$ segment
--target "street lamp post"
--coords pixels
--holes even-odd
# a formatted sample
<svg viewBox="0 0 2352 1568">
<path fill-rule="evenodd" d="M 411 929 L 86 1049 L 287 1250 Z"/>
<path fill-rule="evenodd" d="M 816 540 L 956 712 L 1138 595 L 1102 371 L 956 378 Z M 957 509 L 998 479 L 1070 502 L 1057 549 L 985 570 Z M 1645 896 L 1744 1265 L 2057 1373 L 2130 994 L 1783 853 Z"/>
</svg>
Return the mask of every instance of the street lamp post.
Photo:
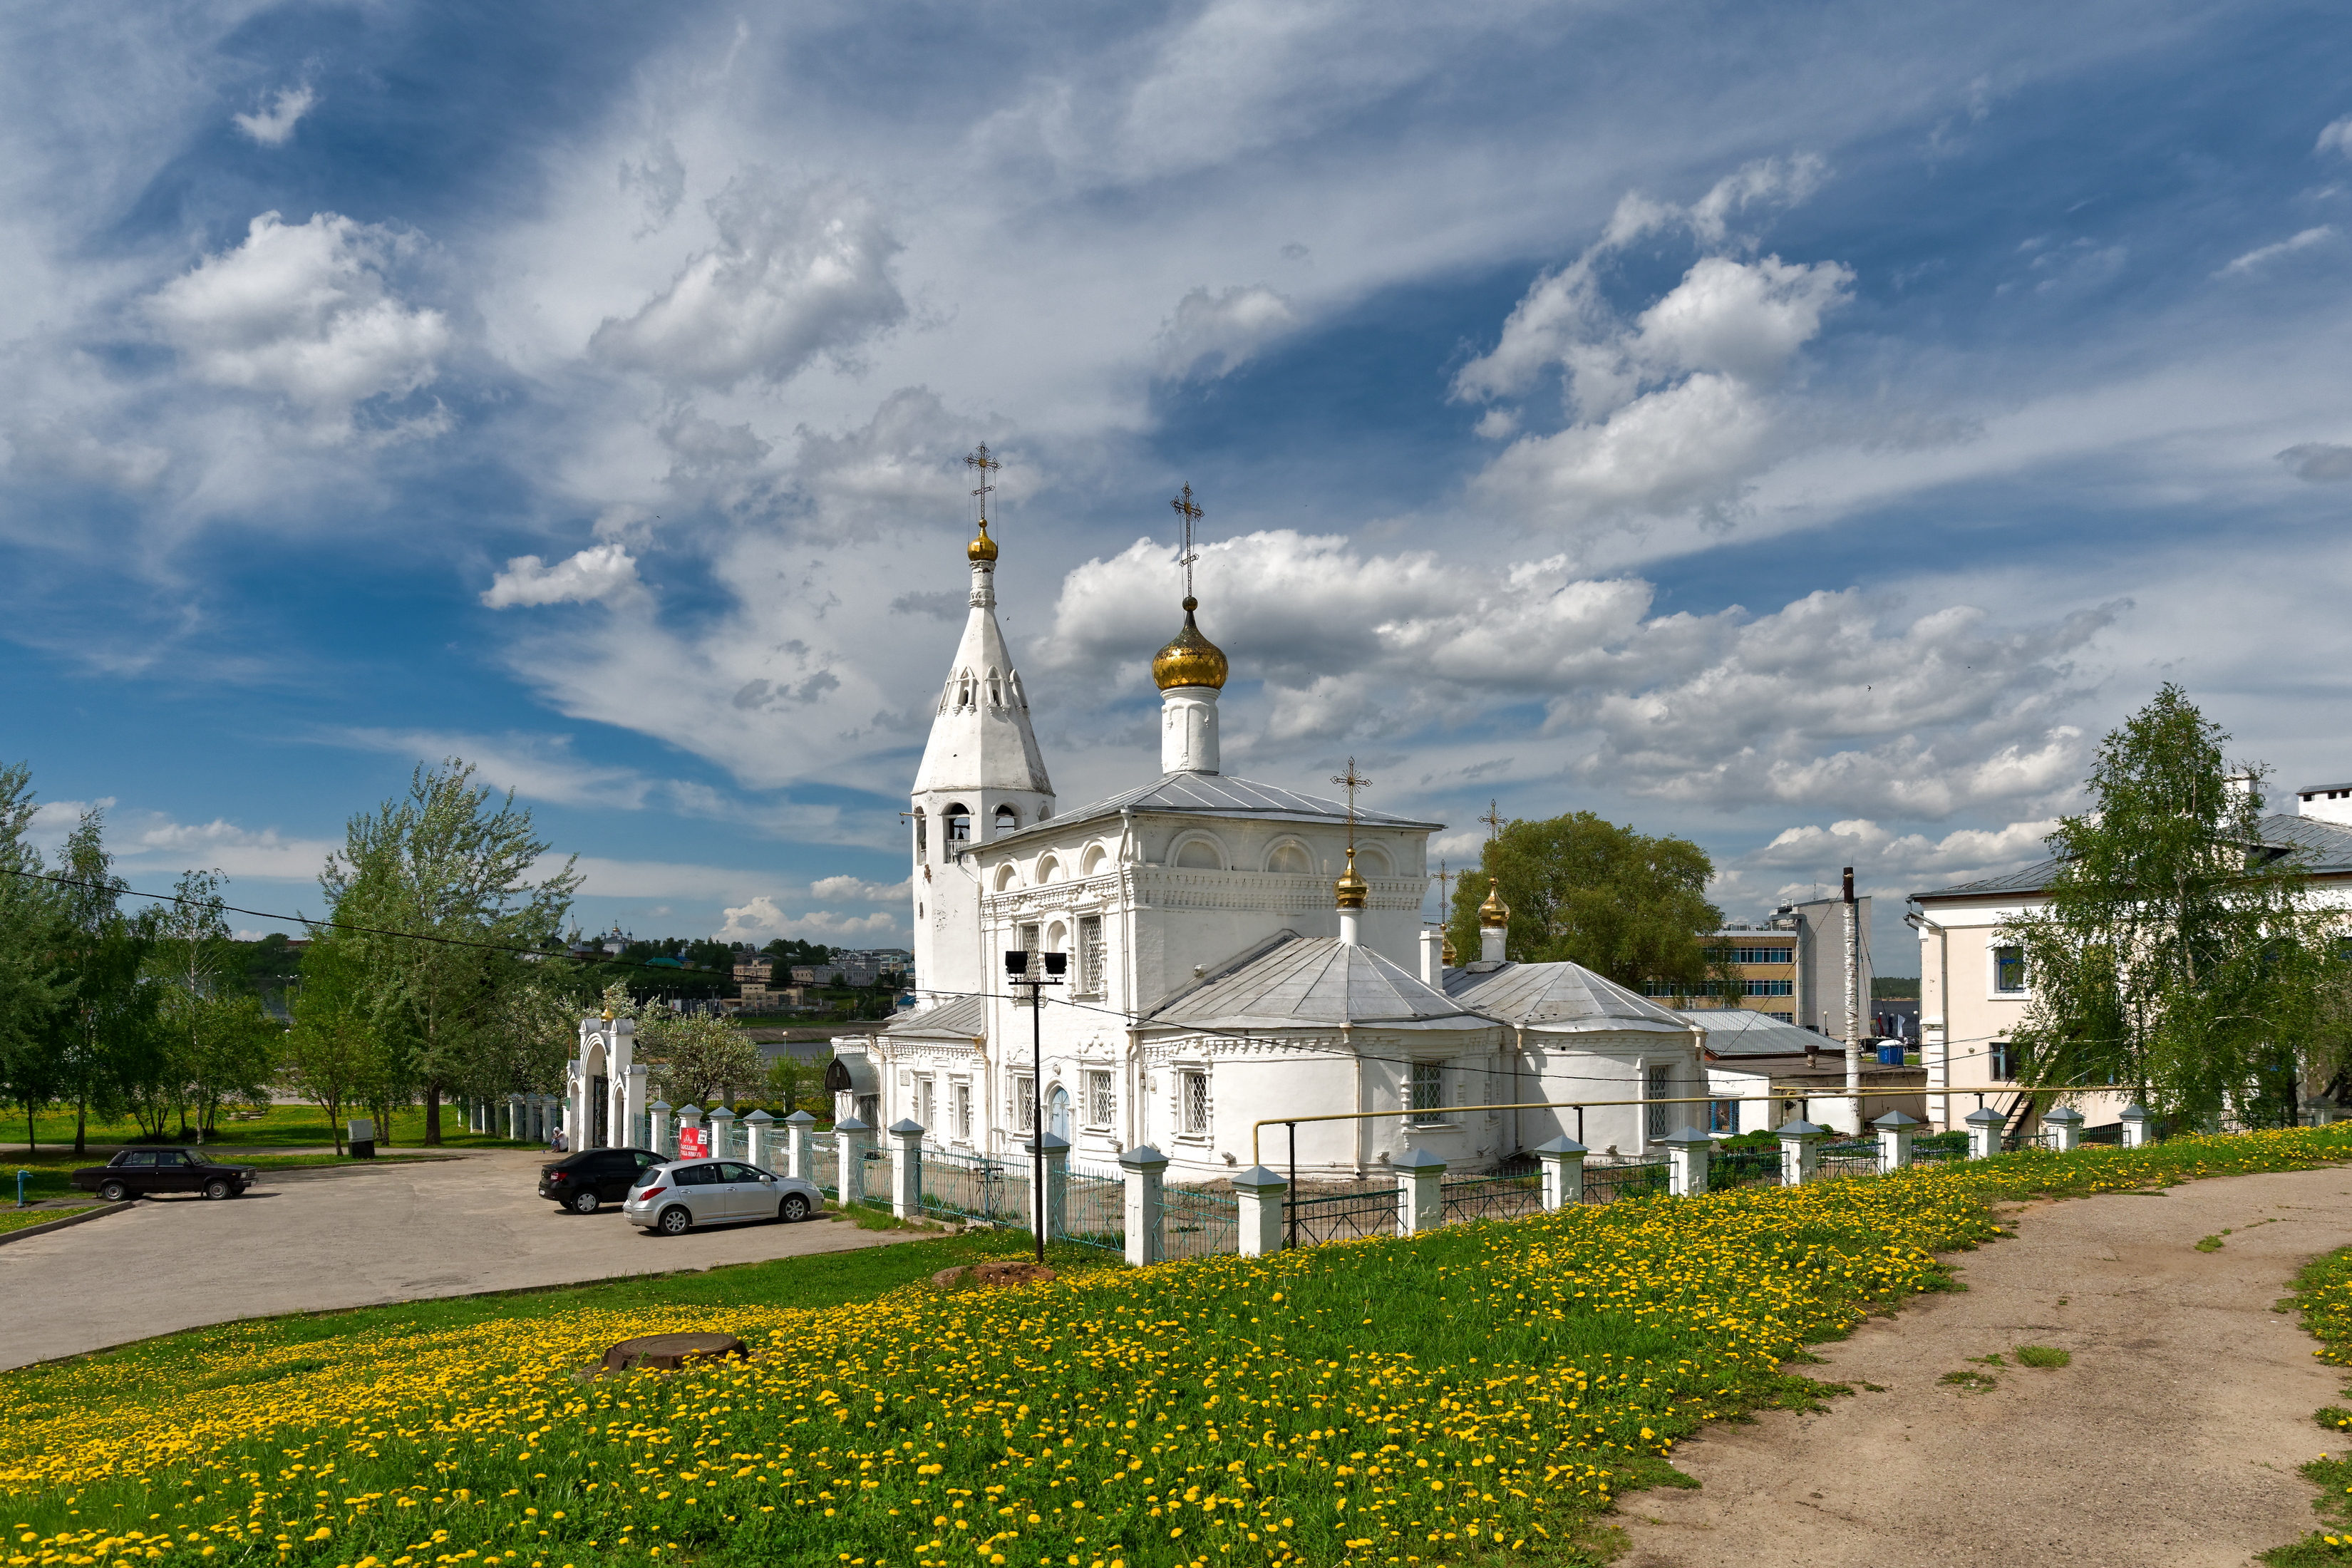
<svg viewBox="0 0 2352 1568">
<path fill-rule="evenodd" d="M 1055 952 L 1042 952 L 1044 973 L 1032 975 L 1028 969 L 1029 952 L 1014 948 L 1004 952 L 1004 964 L 1010 984 L 1028 989 L 1033 1019 L 1032 1143 L 1033 1160 L 1031 1204 L 1036 1260 L 1041 1266 L 1045 1262 L 1045 1235 L 1050 1217 L 1045 1170 L 1042 1084 L 1042 987 L 1062 984 L 1067 954 Z"/>
</svg>

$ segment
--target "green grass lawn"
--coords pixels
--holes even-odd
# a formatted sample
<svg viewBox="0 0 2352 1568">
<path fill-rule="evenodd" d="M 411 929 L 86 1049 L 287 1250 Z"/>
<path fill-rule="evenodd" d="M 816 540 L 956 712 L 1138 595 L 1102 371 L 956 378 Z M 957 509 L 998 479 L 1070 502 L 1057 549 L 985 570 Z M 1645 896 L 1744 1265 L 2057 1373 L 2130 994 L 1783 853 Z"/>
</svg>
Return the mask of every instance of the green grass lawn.
<svg viewBox="0 0 2352 1568">
<path fill-rule="evenodd" d="M 1875 1177 L 1618 1204 L 1248 1258 L 1215 1257 L 1137 1270 L 1070 1251 L 1071 1277 L 1022 1290 L 939 1293 L 922 1279 L 950 1263 L 1020 1253 L 1018 1234 L 987 1233 L 695 1274 L 234 1323 L 0 1376 L 0 1480 L 27 1565 L 187 1560 L 215 1568 L 637 1568 L 678 1562 L 711 1568 L 793 1563 L 1171 1568 L 1178 1564 L 1594 1564 L 1608 1554 L 1607 1512 L 1625 1489 L 1675 1480 L 1675 1443 L 1707 1422 L 1840 1392 L 1784 1373 L 1813 1343 L 1951 1279 L 1937 1255 L 2006 1235 L 1998 1205 L 2352 1159 L 2352 1128 L 2183 1139 L 2147 1150 L 2032 1151 Z M 723 1330 L 747 1341 L 756 1359 L 670 1374 L 582 1375 L 615 1340 L 671 1330 Z"/>
<path fill-rule="evenodd" d="M 205 1148 L 236 1148 L 333 1146 L 336 1133 L 321 1109 L 307 1104 L 273 1105 L 257 1120 L 234 1121 L 224 1111 L 215 1136 L 205 1141 Z M 535 1147 L 540 1145 L 466 1132 L 461 1110 L 445 1104 L 442 1117 L 443 1144 L 451 1147 Z M 379 1137 L 379 1147 L 423 1147 L 425 1120 L 421 1107 L 410 1107 L 394 1116 L 387 1139 Z M 69 1110 L 34 1118 L 35 1140 L 41 1150 L 71 1147 L 75 1121 Z M 137 1123 L 127 1120 L 101 1124 L 92 1121 L 86 1137 L 90 1144 L 116 1145 L 140 1137 Z M 12 1121 L 0 1121 L 0 1137 L 22 1148 L 27 1129 L 21 1114 Z M 194 1146 L 193 1130 L 185 1143 Z M 176 1142 L 177 1123 L 171 1128 Z"/>
</svg>

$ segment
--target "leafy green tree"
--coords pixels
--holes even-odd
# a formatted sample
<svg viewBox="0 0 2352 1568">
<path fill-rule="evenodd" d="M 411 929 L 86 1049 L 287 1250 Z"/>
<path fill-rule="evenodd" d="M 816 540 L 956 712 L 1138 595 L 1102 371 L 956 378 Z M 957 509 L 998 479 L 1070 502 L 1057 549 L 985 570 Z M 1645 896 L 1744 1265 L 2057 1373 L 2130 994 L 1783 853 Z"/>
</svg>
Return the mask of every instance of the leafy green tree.
<svg viewBox="0 0 2352 1568">
<path fill-rule="evenodd" d="M 649 1079 L 673 1106 L 693 1102 L 706 1107 L 737 1099 L 765 1082 L 766 1073 L 758 1047 L 744 1032 L 713 1014 L 668 1015 L 667 1009 L 656 1008 L 638 1022 L 637 1053 L 647 1060 Z"/>
<path fill-rule="evenodd" d="M 160 1137 L 164 1111 L 178 1111 L 181 1137 L 187 1137 L 192 1110 L 199 1138 L 215 1134 L 218 1108 L 231 1099 L 263 1100 L 277 1065 L 277 1026 L 247 986 L 245 956 L 227 928 L 221 890 L 226 879 L 216 870 L 185 872 L 175 886 L 175 900 L 156 911 L 150 974 L 162 988 L 158 1009 L 163 1068 L 152 1091 L 134 1108 L 150 1131 Z"/>
<path fill-rule="evenodd" d="M 367 998 L 363 960 L 332 931 L 323 931 L 306 949 L 293 1010 L 295 1022 L 280 1041 L 281 1082 L 323 1110 L 331 1124 L 338 1154 L 343 1153 L 347 1116 L 364 1109 L 376 1119 L 378 1138 L 388 1142 L 391 1112 L 413 1098 L 408 1055 L 401 1045 L 384 1040 L 375 1027 Z"/>
<path fill-rule="evenodd" d="M 781 1106 L 780 1115 L 788 1115 L 797 1109 L 818 1109 L 824 1073 L 831 1057 L 819 1061 L 804 1060 L 787 1052 L 768 1063 L 764 1089 L 772 1101 Z"/>
<path fill-rule="evenodd" d="M 1706 994 L 1709 984 L 1738 985 L 1738 971 L 1706 938 L 1722 926 L 1722 914 L 1704 895 L 1713 867 L 1704 849 L 1686 839 L 1649 836 L 1607 822 L 1589 811 L 1548 819 L 1510 821 L 1486 845 L 1478 870 L 1464 872 L 1457 882 L 1447 932 L 1463 962 L 1474 961 L 1481 949 L 1478 909 L 1494 887 L 1510 910 L 1505 952 L 1513 963 L 1574 962 L 1627 987 L 1664 986 L 1678 997 Z"/>
<path fill-rule="evenodd" d="M 530 879 L 550 847 L 533 830 L 530 813 L 474 781 L 475 767 L 453 757 L 441 769 L 416 768 L 407 795 L 350 821 L 344 850 L 331 857 L 320 879 L 342 941 L 362 964 L 363 992 L 373 1029 L 406 1049 L 425 1110 L 425 1143 L 441 1142 L 440 1105 L 446 1093 L 491 1081 L 510 1044 L 501 1037 L 514 1016 L 505 994 L 509 988 L 538 983 L 537 965 L 516 957 L 512 950 L 552 951 L 579 879 L 571 863 L 541 880 Z"/>
<path fill-rule="evenodd" d="M 2293 1121 L 2305 1066 L 2340 1070 L 2343 1028 L 2329 1014 L 2345 984 L 2337 931 L 2341 915 L 2316 903 L 2298 851 L 2263 840 L 2261 769 L 2228 764 L 2221 749 L 2229 738 L 2171 683 L 2102 742 L 2087 785 L 2091 809 L 2063 819 L 2047 844 L 2059 863 L 2041 907 L 2007 921 L 1999 940 L 2022 947 L 2032 994 L 2026 1026 L 2017 1032 L 2024 1081 L 2042 1090 L 2121 1085 L 2163 1117 L 2200 1122 L 2228 1111 L 2254 1125 Z"/>
<path fill-rule="evenodd" d="M 158 993 L 142 981 L 154 942 L 152 915 L 125 916 L 119 904 L 129 885 L 111 872 L 112 858 L 104 847 L 102 808 L 87 810 L 64 847 L 58 875 L 64 879 L 51 931 L 58 964 L 70 988 L 64 1004 L 48 1018 L 52 1046 L 61 1068 L 61 1093 L 76 1105 L 75 1154 L 86 1152 L 88 1121 L 94 1110 L 103 1119 L 150 1101 L 164 1071 L 162 1033 L 157 1022 Z"/>
<path fill-rule="evenodd" d="M 43 859 L 25 839 L 37 808 L 27 766 L 12 764 L 0 768 L 0 1097 L 26 1114 L 28 1142 L 37 1148 L 34 1120 L 37 1109 L 60 1098 L 67 1081 L 58 1033 L 51 1026 L 70 988 L 62 973 L 56 939 L 61 916 L 58 889 L 40 879 Z"/>
</svg>

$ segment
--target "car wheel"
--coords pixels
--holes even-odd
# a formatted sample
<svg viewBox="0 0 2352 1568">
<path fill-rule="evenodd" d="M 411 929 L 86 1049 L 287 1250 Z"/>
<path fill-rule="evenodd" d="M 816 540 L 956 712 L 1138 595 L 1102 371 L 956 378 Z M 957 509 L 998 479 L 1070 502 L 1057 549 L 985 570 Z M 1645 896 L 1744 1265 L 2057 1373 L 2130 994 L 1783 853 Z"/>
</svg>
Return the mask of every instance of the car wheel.
<svg viewBox="0 0 2352 1568">
<path fill-rule="evenodd" d="M 570 1207 L 573 1213 L 583 1215 L 594 1215 L 601 1207 L 601 1200 L 597 1193 L 592 1189 L 580 1192 L 572 1195 L 570 1201 Z"/>
<path fill-rule="evenodd" d="M 202 1190 L 205 1199 L 215 1201 L 224 1200 L 233 1195 L 234 1189 L 232 1184 L 225 1178 L 216 1177 L 207 1180 Z"/>
<path fill-rule="evenodd" d="M 129 1190 L 123 1183 L 118 1180 L 109 1180 L 100 1184 L 98 1194 L 107 1203 L 117 1203 L 124 1201 L 129 1197 Z"/>
<path fill-rule="evenodd" d="M 786 1223 L 797 1222 L 806 1218 L 810 1211 L 809 1200 L 803 1194 L 791 1193 L 782 1200 L 779 1214 L 780 1220 Z"/>
<path fill-rule="evenodd" d="M 658 1220 L 658 1228 L 662 1234 L 674 1237 L 685 1234 L 691 1226 L 691 1215 L 683 1205 L 673 1205 L 662 1211 Z"/>
</svg>

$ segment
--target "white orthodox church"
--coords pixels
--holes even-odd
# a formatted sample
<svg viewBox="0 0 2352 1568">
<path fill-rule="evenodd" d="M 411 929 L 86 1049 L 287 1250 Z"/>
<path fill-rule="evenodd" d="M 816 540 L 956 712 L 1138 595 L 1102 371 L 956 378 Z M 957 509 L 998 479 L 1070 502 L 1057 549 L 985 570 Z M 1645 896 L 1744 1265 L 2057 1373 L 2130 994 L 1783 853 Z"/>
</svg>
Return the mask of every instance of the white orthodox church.
<svg viewBox="0 0 2352 1568">
<path fill-rule="evenodd" d="M 1181 629 L 1152 662 L 1163 705 L 1159 768 L 1131 788 L 1074 811 L 1059 811 L 1020 677 L 993 613 L 998 546 L 984 518 L 970 548 L 971 606 L 911 794 L 910 859 L 919 1004 L 869 1035 L 836 1038 L 838 1113 L 882 1129 L 911 1118 L 932 1146 L 971 1154 L 1016 1155 L 1032 1131 L 1034 1023 L 1043 1029 L 1043 1114 L 1078 1162 L 1101 1165 L 1146 1142 L 1171 1158 L 1170 1179 L 1202 1181 L 1291 1154 L 1286 1130 L 1270 1122 L 1337 1113 L 1410 1110 L 1411 1116 L 1310 1123 L 1296 1130 L 1300 1174 L 1367 1176 L 1411 1148 L 1475 1171 L 1566 1132 L 1601 1153 L 1639 1154 L 1706 1107 L 1641 1103 L 1705 1093 L 1699 1026 L 1578 965 L 1502 963 L 1507 910 L 1490 899 L 1483 961 L 1446 966 L 1440 929 L 1423 922 L 1430 836 L 1444 825 L 1391 816 L 1221 771 L 1217 708 L 1229 661 L 1199 629 L 1189 595 Z M 1005 952 L 1066 954 L 1066 980 L 1034 1016 L 1005 978 Z M 1538 1101 L 1636 1101 L 1580 1111 L 1485 1110 Z"/>
</svg>

